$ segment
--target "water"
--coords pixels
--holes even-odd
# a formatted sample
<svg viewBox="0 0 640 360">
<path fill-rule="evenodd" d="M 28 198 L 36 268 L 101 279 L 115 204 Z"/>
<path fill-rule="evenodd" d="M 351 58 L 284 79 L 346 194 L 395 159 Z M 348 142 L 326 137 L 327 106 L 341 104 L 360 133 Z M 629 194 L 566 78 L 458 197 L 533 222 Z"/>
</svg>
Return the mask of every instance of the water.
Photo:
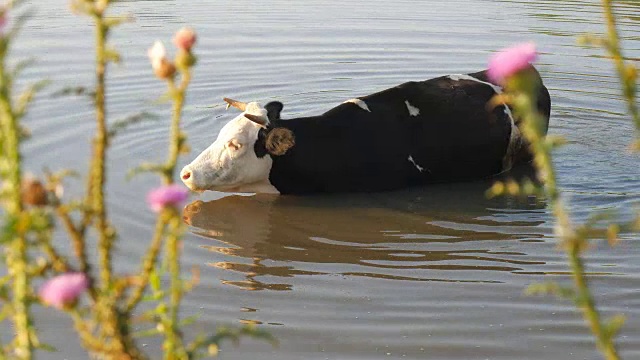
<svg viewBox="0 0 640 360">
<path fill-rule="evenodd" d="M 195 330 L 210 331 L 223 324 L 257 323 L 281 340 L 278 349 L 257 341 L 243 341 L 241 347 L 223 346 L 221 359 L 598 359 L 591 337 L 571 303 L 548 297 L 524 297 L 523 288 L 537 281 L 568 281 L 566 261 L 553 240 L 551 216 L 543 205 L 502 199 L 488 200 L 482 195 L 489 182 L 441 185 L 387 193 L 298 198 L 244 197 L 205 193 L 185 210 L 185 220 L 191 225 L 184 247 L 184 266 L 201 268 L 201 284 L 185 300 L 184 315 L 200 314 Z M 120 231 L 118 270 L 134 271 L 150 237 L 153 215 L 145 208 L 144 193 L 159 182 L 153 175 L 125 181 L 126 170 L 144 162 L 165 159 L 169 106 L 153 103 L 165 91 L 161 82 L 152 77 L 145 50 L 157 39 L 168 39 L 184 24 L 197 29 L 199 59 L 184 118 L 193 152 L 180 163 L 184 165 L 213 141 L 218 131 L 235 113 L 223 111 L 222 96 L 248 101 L 280 100 L 285 104 L 284 117 L 317 114 L 345 100 L 412 80 L 483 69 L 491 52 L 516 42 L 535 40 L 542 52 L 538 65 L 553 100 L 550 133 L 564 135 L 570 144 L 556 152 L 556 166 L 576 222 L 585 220 L 592 211 L 617 210 L 628 219 L 631 205 L 640 199 L 640 161 L 625 150 L 634 132 L 623 110 L 611 64 L 596 50 L 575 46 L 578 34 L 603 31 L 598 1 L 458 1 L 240 1 L 119 1 L 115 12 L 133 14 L 137 20 L 116 30 L 112 42 L 122 53 L 124 65 L 111 67 L 109 82 L 110 121 L 144 109 L 160 115 L 157 121 L 135 126 L 114 140 L 110 155 L 109 208 Z M 65 86 L 91 85 L 92 24 L 69 13 L 67 2 L 31 2 L 38 12 L 24 30 L 15 55 L 36 57 L 40 62 L 24 74 L 27 81 L 47 77 L 54 81 L 49 93 Z M 93 120 L 89 102 L 82 98 L 55 98 L 42 96 L 25 120 L 35 136 L 26 144 L 27 167 L 37 173 L 44 167 L 86 169 Z M 594 292 L 605 315 L 625 313 L 628 321 L 618 340 L 625 358 L 640 358 L 640 286 L 637 238 L 627 234 L 615 249 L 598 242 L 587 258 Z M 42 336 L 61 350 L 44 359 L 84 358 L 58 314 L 40 310 Z M 627 57 L 640 58 L 639 3 L 625 0 L 618 8 Z M 158 357 L 158 341 L 149 340 L 146 349 Z M 73 196 L 82 182 L 69 183 L 66 194 Z"/>
</svg>

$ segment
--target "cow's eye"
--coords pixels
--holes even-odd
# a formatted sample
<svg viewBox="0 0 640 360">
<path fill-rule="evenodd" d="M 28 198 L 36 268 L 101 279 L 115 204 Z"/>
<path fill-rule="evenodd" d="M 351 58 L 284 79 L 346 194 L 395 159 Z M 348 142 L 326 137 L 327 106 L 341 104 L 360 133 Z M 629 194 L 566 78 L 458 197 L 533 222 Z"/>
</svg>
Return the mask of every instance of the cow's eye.
<svg viewBox="0 0 640 360">
<path fill-rule="evenodd" d="M 226 145 L 227 148 L 231 150 L 235 151 L 239 150 L 242 146 L 242 144 L 237 141 L 238 140 L 233 139 L 229 141 L 228 141 Z"/>
</svg>

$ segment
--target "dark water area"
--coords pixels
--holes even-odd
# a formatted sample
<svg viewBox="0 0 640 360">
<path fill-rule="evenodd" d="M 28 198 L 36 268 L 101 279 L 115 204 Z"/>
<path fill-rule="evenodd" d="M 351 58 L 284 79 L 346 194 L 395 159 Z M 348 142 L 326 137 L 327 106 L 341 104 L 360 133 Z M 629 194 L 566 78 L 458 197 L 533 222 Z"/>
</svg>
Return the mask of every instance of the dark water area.
<svg viewBox="0 0 640 360">
<path fill-rule="evenodd" d="M 548 297 L 523 296 L 526 285 L 544 281 L 569 282 L 566 260 L 554 241 L 552 216 L 544 204 L 483 197 L 490 181 L 430 186 L 387 193 L 302 197 L 240 196 L 209 192 L 192 198 L 183 215 L 190 229 L 184 243 L 184 268 L 200 267 L 201 283 L 185 300 L 184 315 L 200 315 L 192 331 L 210 331 L 223 324 L 255 323 L 281 340 L 278 348 L 251 340 L 221 348 L 222 359 L 598 359 L 591 336 L 571 303 Z M 199 59 L 184 116 L 184 128 L 193 151 L 179 163 L 183 166 L 214 140 L 219 130 L 235 113 L 224 111 L 222 96 L 264 103 L 277 99 L 285 104 L 283 117 L 318 114 L 341 102 L 408 81 L 482 70 L 492 52 L 521 41 L 536 41 L 541 54 L 537 65 L 553 99 L 550 133 L 565 136 L 569 143 L 555 153 L 559 178 L 575 222 L 584 222 L 593 211 L 614 210 L 627 219 L 640 198 L 640 159 L 626 151 L 634 130 L 625 112 L 612 66 L 599 50 L 576 46 L 577 35 L 604 31 L 599 1 L 332 1 L 239 1 L 129 0 L 116 3 L 113 12 L 133 14 L 135 21 L 116 30 L 111 43 L 122 53 L 123 65 L 110 67 L 109 90 L 110 122 L 145 109 L 159 115 L 157 120 L 137 125 L 114 139 L 109 159 L 109 209 L 120 233 L 117 270 L 123 272 L 135 271 L 151 236 L 153 217 L 144 200 L 146 192 L 160 181 L 148 174 L 126 181 L 126 172 L 140 163 L 165 159 L 170 106 L 154 102 L 164 93 L 164 85 L 152 76 L 146 52 L 156 39 L 168 40 L 184 24 L 193 27 L 199 35 L 196 51 Z M 34 135 L 25 146 L 27 168 L 37 173 L 44 167 L 86 170 L 93 120 L 90 102 L 82 98 L 56 98 L 48 95 L 65 86 L 91 85 L 93 60 L 91 22 L 71 15 L 67 1 L 29 1 L 36 12 L 16 44 L 15 57 L 36 57 L 39 63 L 25 72 L 25 82 L 48 77 L 54 82 L 47 95 L 41 97 L 25 120 Z M 640 358 L 640 252 L 635 235 L 626 235 L 615 249 L 598 242 L 588 254 L 588 268 L 599 305 L 605 316 L 624 313 L 628 319 L 618 340 L 625 359 Z M 84 359 L 63 316 L 44 309 L 38 313 L 44 338 L 60 350 L 43 356 L 47 359 Z M 639 2 L 622 0 L 617 7 L 626 56 L 640 59 Z M 69 182 L 66 195 L 78 194 L 82 182 Z M 159 358 L 158 341 L 149 339 L 147 350 Z M 62 248 L 70 251 L 62 233 L 58 235 Z"/>
</svg>

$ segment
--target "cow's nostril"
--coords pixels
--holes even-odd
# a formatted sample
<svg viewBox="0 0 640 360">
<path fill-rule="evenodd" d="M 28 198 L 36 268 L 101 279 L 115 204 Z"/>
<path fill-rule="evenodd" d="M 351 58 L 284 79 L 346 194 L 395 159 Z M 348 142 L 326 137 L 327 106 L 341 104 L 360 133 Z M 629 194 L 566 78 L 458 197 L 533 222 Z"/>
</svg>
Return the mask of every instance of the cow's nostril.
<svg viewBox="0 0 640 360">
<path fill-rule="evenodd" d="M 182 173 L 182 176 L 181 176 L 183 180 L 187 180 L 191 177 L 191 173 L 192 172 L 186 171 Z"/>
</svg>

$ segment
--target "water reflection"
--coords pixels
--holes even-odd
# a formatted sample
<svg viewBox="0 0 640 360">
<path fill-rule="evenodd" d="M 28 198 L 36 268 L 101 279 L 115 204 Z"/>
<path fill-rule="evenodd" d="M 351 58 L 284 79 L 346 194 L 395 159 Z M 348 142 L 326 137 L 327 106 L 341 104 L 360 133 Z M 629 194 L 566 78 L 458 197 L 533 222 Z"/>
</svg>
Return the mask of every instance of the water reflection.
<svg viewBox="0 0 640 360">
<path fill-rule="evenodd" d="M 269 196 L 265 195 L 245 196 L 232 195 L 210 202 L 195 201 L 184 209 L 184 219 L 195 234 L 217 240 L 214 244 L 200 246 L 204 249 L 225 256 L 211 256 L 216 260 L 209 265 L 245 274 L 244 281 L 223 281 L 224 283 L 252 290 L 291 290 L 291 283 L 264 283 L 257 278 L 267 276 L 283 279 L 299 275 L 339 274 L 343 275 L 419 281 L 457 281 L 494 282 L 486 277 L 454 278 L 445 275 L 452 270 L 518 272 L 528 265 L 544 264 L 526 258 L 523 252 L 500 249 L 497 242 L 508 241 L 539 241 L 545 236 L 538 227 L 543 224 L 545 215 L 542 204 L 501 200 L 487 200 L 483 195 L 490 182 L 464 184 L 442 185 L 388 193 L 303 197 Z"/>
</svg>

